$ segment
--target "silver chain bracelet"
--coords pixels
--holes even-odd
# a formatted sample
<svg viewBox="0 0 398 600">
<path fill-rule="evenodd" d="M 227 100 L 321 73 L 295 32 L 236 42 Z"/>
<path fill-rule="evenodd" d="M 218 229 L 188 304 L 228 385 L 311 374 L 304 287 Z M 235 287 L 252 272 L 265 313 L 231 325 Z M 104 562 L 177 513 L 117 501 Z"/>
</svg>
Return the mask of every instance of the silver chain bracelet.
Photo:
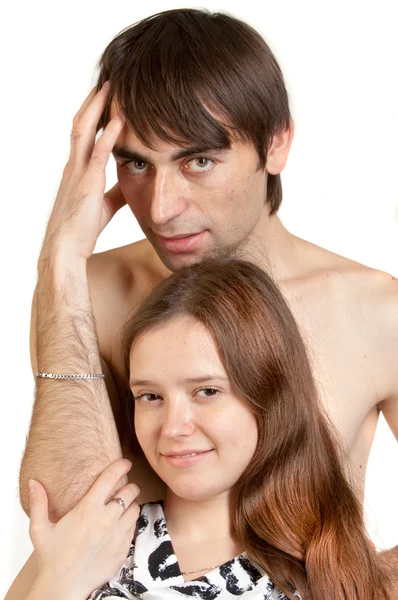
<svg viewBox="0 0 398 600">
<path fill-rule="evenodd" d="M 102 374 L 87 374 L 65 373 L 55 373 L 37 372 L 36 377 L 38 378 L 61 379 L 104 379 L 106 375 Z"/>
</svg>

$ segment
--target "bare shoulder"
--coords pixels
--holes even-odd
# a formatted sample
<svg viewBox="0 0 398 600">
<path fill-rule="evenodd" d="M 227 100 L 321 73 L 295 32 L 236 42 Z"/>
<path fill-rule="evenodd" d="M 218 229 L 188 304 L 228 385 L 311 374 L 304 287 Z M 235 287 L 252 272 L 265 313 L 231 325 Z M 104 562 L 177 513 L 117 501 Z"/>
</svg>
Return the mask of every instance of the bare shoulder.
<svg viewBox="0 0 398 600">
<path fill-rule="evenodd" d="M 115 331 L 119 331 L 128 316 L 133 313 L 138 304 L 151 288 L 162 279 L 167 276 L 167 271 L 156 254 L 149 242 L 145 239 L 129 245 L 94 254 L 89 260 L 87 270 L 90 294 L 96 325 L 101 356 L 109 361 L 115 339 Z"/>
<path fill-rule="evenodd" d="M 296 316 L 310 332 L 324 330 L 326 325 L 340 336 L 343 335 L 346 340 L 349 335 L 352 342 L 356 340 L 376 346 L 380 349 L 384 346 L 388 348 L 391 340 L 398 337 L 398 281 L 394 276 L 380 270 L 374 269 L 304 241 L 297 239 L 296 248 L 296 267 L 290 276 L 281 282 L 281 286 Z"/>
<path fill-rule="evenodd" d="M 145 239 L 134 243 L 99 253 L 93 254 L 88 263 L 88 272 L 90 287 L 99 286 L 103 288 L 106 286 L 113 287 L 115 284 L 123 287 L 127 293 L 134 292 L 135 284 L 139 283 L 141 278 L 149 278 L 156 275 L 156 271 L 161 269 L 161 263 L 149 242 Z"/>
<path fill-rule="evenodd" d="M 367 266 L 343 257 L 331 253 L 330 264 L 326 262 L 320 273 L 330 291 L 341 305 L 354 314 L 374 331 L 381 327 L 385 327 L 394 323 L 398 324 L 398 281 L 396 277 L 388 273 Z"/>
<path fill-rule="evenodd" d="M 354 306 L 365 311 L 362 316 L 366 317 L 366 311 L 384 308 L 382 318 L 388 317 L 388 309 L 394 310 L 398 297 L 398 281 L 396 277 L 380 270 L 374 269 L 310 243 L 300 240 L 300 256 L 303 267 L 291 281 L 292 286 L 305 294 L 312 293 L 316 295 L 327 293 L 330 300 L 337 302 L 348 310 Z"/>
<path fill-rule="evenodd" d="M 398 280 L 392 275 L 366 266 L 308 243 L 299 241 L 297 245 L 298 266 L 292 276 L 282 282 L 282 290 L 292 309 L 305 339 L 316 370 L 324 388 L 334 389 L 329 395 L 333 397 L 350 394 L 351 399 L 360 396 L 361 402 L 354 404 L 371 408 L 384 399 L 398 393 L 398 373 L 396 359 L 398 352 Z"/>
<path fill-rule="evenodd" d="M 343 335 L 346 340 L 349 335 L 352 341 L 360 340 L 366 345 L 371 345 L 377 355 L 384 360 L 386 352 L 391 354 L 393 347 L 398 351 L 398 281 L 396 277 L 380 270 L 374 269 L 306 242 L 300 246 L 300 258 L 303 268 L 287 282 L 288 293 L 293 299 L 293 304 L 298 307 L 299 316 L 318 325 L 328 322 L 332 325 L 335 331 Z"/>
</svg>

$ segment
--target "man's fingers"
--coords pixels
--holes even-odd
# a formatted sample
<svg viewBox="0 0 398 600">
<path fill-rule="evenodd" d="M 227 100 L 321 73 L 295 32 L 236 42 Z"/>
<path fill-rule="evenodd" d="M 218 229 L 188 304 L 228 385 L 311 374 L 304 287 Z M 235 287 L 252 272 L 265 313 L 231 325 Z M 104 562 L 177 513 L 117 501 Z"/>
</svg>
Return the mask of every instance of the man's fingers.
<svg viewBox="0 0 398 600">
<path fill-rule="evenodd" d="M 35 529 L 49 523 L 48 514 L 48 501 L 46 492 L 43 486 L 37 481 L 29 480 L 29 492 L 30 514 L 30 534 L 34 536 Z"/>
<path fill-rule="evenodd" d="M 79 119 L 82 114 L 95 96 L 97 92 L 96 86 L 94 86 L 91 90 L 87 97 L 85 99 L 83 103 L 80 107 L 76 114 L 75 113 L 74 120 L 75 120 Z"/>
<path fill-rule="evenodd" d="M 107 191 L 105 195 L 105 199 L 109 205 L 115 208 L 115 212 L 121 208 L 127 203 L 121 191 L 119 183 L 116 183 L 111 189 Z"/>
<path fill-rule="evenodd" d="M 109 123 L 95 145 L 90 161 L 89 165 L 80 183 L 81 190 L 87 190 L 88 193 L 101 193 L 103 198 L 105 183 L 105 171 L 111 152 L 124 125 L 124 121 L 123 117 L 115 116 Z M 102 221 L 106 221 L 106 215 L 103 210 L 103 216 Z M 105 213 L 110 211 L 105 207 Z M 116 193 L 112 197 L 116 199 Z M 106 207 L 105 202 L 102 206 Z M 120 194 L 119 201 L 120 203 Z"/>
<path fill-rule="evenodd" d="M 98 171 L 103 172 L 106 166 L 112 151 L 116 143 L 117 139 L 123 128 L 125 121 L 121 112 L 118 112 L 110 121 L 96 143 L 93 151 L 88 169 L 97 173 Z"/>
<path fill-rule="evenodd" d="M 110 85 L 109 81 L 105 81 L 100 90 L 97 90 L 97 86 L 94 86 L 75 115 L 73 120 L 78 121 L 82 118 L 87 108 L 91 103 L 95 97 L 95 96 L 103 94 L 108 95 Z"/>
<path fill-rule="evenodd" d="M 101 231 L 104 229 L 119 209 L 126 205 L 126 201 L 121 191 L 119 184 L 118 183 L 105 194 L 104 199 L 104 204 L 101 225 Z"/>
<path fill-rule="evenodd" d="M 105 108 L 107 100 L 109 88 L 109 82 L 105 82 L 101 89 L 96 93 L 94 88 L 89 95 L 76 115 L 73 120 L 73 125 L 71 137 L 71 147 L 70 158 L 78 168 L 84 168 L 90 159 L 95 143 L 98 123 Z"/>
<path fill-rule="evenodd" d="M 86 497 L 90 504 L 92 503 L 96 505 L 103 505 L 114 489 L 117 483 L 130 469 L 132 465 L 130 461 L 126 459 L 119 459 L 107 467 L 98 477 L 87 494 Z"/>
</svg>

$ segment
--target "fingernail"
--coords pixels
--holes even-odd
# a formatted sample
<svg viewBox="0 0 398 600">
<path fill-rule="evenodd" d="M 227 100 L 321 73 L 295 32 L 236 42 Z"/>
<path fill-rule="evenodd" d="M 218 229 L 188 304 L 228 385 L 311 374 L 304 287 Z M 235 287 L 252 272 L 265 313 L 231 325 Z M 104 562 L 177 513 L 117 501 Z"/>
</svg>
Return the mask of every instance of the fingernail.
<svg viewBox="0 0 398 600">
<path fill-rule="evenodd" d="M 28 485 L 29 493 L 31 494 L 35 492 L 36 486 L 35 481 L 31 479 L 31 480 L 28 481 Z"/>
<path fill-rule="evenodd" d="M 126 464 L 126 466 L 132 467 L 130 466 L 132 466 L 132 462 L 128 459 L 124 459 L 124 460 Z"/>
</svg>

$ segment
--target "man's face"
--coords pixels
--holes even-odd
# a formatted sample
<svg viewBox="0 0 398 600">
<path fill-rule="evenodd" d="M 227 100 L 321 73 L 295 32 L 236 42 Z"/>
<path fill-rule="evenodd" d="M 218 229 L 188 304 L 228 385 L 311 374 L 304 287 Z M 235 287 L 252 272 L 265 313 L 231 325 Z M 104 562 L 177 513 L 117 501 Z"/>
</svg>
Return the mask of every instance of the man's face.
<svg viewBox="0 0 398 600">
<path fill-rule="evenodd" d="M 269 211 L 265 208 L 266 188 L 266 171 L 258 168 L 258 156 L 253 145 L 242 141 L 235 141 L 230 149 L 218 151 L 212 149 L 180 147 L 166 143 L 157 138 L 153 141 L 154 149 L 148 149 L 126 124 L 113 151 L 116 160 L 119 184 L 126 201 L 146 236 L 167 268 L 173 271 L 206 258 L 216 258 L 229 255 L 238 249 L 246 247 L 259 231 L 262 219 L 267 217 Z"/>
</svg>

